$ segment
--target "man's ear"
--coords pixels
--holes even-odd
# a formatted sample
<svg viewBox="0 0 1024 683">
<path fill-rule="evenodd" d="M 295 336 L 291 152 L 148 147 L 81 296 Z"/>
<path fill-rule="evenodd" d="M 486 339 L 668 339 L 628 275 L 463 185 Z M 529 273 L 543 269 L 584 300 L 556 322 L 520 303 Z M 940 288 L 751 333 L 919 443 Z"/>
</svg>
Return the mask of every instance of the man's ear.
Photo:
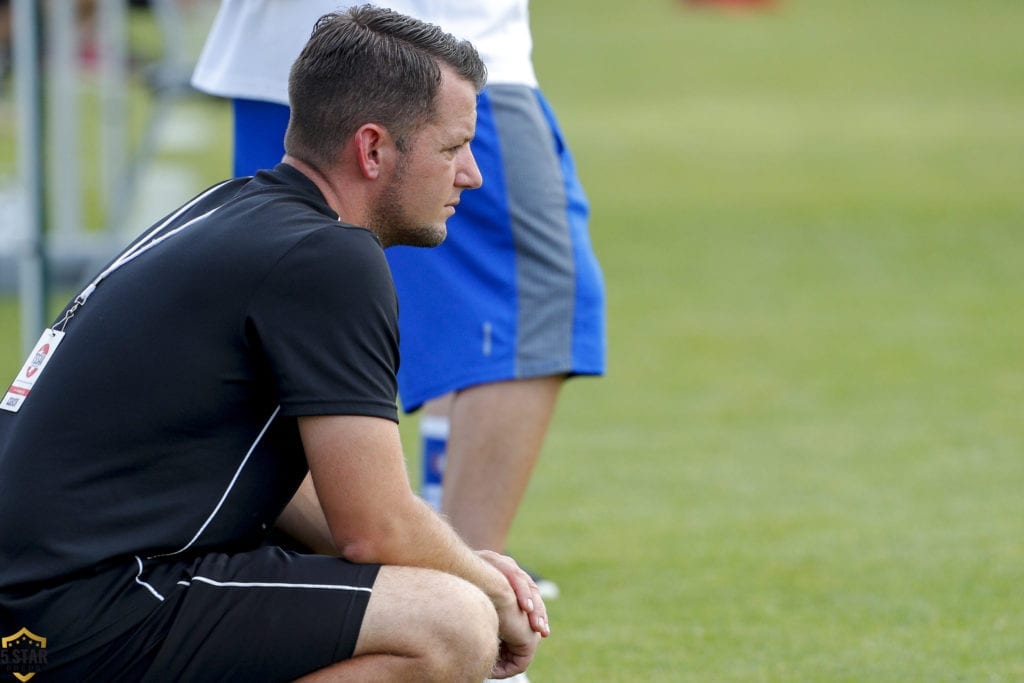
<svg viewBox="0 0 1024 683">
<path fill-rule="evenodd" d="M 396 151 L 392 138 L 386 129 L 377 124 L 368 123 L 359 128 L 355 134 L 355 140 L 359 167 L 364 179 L 375 180 L 393 163 L 393 156 Z"/>
</svg>

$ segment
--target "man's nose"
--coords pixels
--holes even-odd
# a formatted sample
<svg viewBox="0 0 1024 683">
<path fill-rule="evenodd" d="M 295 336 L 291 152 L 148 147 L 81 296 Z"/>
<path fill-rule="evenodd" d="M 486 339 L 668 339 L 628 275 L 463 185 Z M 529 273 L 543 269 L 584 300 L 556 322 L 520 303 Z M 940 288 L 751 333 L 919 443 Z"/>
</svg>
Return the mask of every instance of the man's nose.
<svg viewBox="0 0 1024 683">
<path fill-rule="evenodd" d="M 459 170 L 456 176 L 456 185 L 465 189 L 477 189 L 482 185 L 483 181 L 482 175 L 476 162 L 475 158 L 469 145 L 466 145 L 462 152 L 464 157 L 461 162 Z"/>
</svg>

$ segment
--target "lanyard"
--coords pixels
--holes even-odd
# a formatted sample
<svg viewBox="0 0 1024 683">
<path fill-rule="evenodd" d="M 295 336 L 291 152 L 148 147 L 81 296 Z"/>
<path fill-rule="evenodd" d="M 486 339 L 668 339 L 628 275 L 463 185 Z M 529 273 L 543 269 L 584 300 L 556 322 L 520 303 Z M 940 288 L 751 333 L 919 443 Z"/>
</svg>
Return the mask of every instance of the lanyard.
<svg viewBox="0 0 1024 683">
<path fill-rule="evenodd" d="M 224 205 L 219 205 L 163 235 L 156 236 L 181 215 L 211 194 L 232 181 L 228 180 L 210 188 L 180 208 L 160 224 L 156 226 L 119 256 L 88 285 L 82 291 L 74 300 L 73 304 L 51 329 L 63 333 L 67 325 L 78 309 L 83 306 L 98 286 L 115 271 L 164 241 L 180 233 L 219 210 Z"/>
<path fill-rule="evenodd" d="M 121 254 L 88 285 L 74 300 L 61 319 L 51 328 L 45 330 L 16 378 L 0 401 L 0 410 L 15 413 L 19 412 L 65 335 L 65 328 L 78 309 L 85 304 L 89 297 L 101 283 L 115 271 L 164 241 L 187 229 L 216 212 L 223 203 L 163 235 L 158 234 L 186 211 L 211 194 L 231 181 L 229 180 L 212 187 L 176 211 L 167 219 L 151 230 Z"/>
</svg>

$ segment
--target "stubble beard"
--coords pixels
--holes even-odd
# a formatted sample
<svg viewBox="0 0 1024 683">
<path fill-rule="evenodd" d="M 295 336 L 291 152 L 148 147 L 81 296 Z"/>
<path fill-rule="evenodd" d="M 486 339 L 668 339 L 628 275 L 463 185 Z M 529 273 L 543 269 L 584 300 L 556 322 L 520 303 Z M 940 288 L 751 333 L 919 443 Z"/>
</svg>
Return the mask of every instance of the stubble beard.
<svg viewBox="0 0 1024 683">
<path fill-rule="evenodd" d="M 378 237 L 385 247 L 400 245 L 418 247 L 435 247 L 443 243 L 448 233 L 444 222 L 426 225 L 418 224 L 407 216 L 403 210 L 401 188 L 404 181 L 404 169 L 400 167 L 398 172 L 387 188 L 380 197 L 377 205 L 371 213 L 369 227 Z"/>
</svg>

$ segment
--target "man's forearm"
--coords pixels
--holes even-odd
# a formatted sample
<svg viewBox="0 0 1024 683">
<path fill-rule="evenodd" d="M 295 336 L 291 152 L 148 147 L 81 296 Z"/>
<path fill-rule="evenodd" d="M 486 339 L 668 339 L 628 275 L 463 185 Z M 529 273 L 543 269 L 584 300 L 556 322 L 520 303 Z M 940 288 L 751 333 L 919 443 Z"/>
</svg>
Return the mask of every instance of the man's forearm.
<svg viewBox="0 0 1024 683">
<path fill-rule="evenodd" d="M 515 593 L 502 573 L 483 560 L 466 545 L 448 523 L 436 513 L 411 489 L 397 424 L 380 418 L 350 415 L 300 417 L 299 426 L 315 490 L 337 554 L 356 563 L 374 563 L 435 569 L 464 578 L 484 591 L 499 610 L 516 606 Z M 298 506 L 295 510 L 301 526 L 309 526 L 315 519 L 308 509 Z"/>
<path fill-rule="evenodd" d="M 408 499 L 388 516 L 388 529 L 367 536 L 372 542 L 361 541 L 345 545 L 341 550 L 342 555 L 355 562 L 369 562 L 434 569 L 458 576 L 474 584 L 489 596 L 498 608 L 508 607 L 515 603 L 515 597 L 508 583 L 498 571 L 482 560 L 466 545 L 450 525 L 424 501 L 411 492 Z"/>
<path fill-rule="evenodd" d="M 411 503 L 407 522 L 398 524 L 387 536 L 385 542 L 375 542 L 371 550 L 364 545 L 350 544 L 343 553 L 336 545 L 311 479 L 308 475 L 277 521 L 278 529 L 318 554 L 343 556 L 352 561 L 432 568 L 459 576 L 479 587 L 497 604 L 506 600 L 513 600 L 508 584 L 497 571 L 481 560 L 466 546 L 448 524 L 430 508 L 417 499 Z M 403 515 L 396 515 L 394 519 L 397 523 Z"/>
<path fill-rule="evenodd" d="M 321 506 L 314 489 L 311 478 L 307 475 L 294 496 L 279 517 L 276 524 L 278 529 L 317 554 L 328 555 L 339 555 Z"/>
</svg>

